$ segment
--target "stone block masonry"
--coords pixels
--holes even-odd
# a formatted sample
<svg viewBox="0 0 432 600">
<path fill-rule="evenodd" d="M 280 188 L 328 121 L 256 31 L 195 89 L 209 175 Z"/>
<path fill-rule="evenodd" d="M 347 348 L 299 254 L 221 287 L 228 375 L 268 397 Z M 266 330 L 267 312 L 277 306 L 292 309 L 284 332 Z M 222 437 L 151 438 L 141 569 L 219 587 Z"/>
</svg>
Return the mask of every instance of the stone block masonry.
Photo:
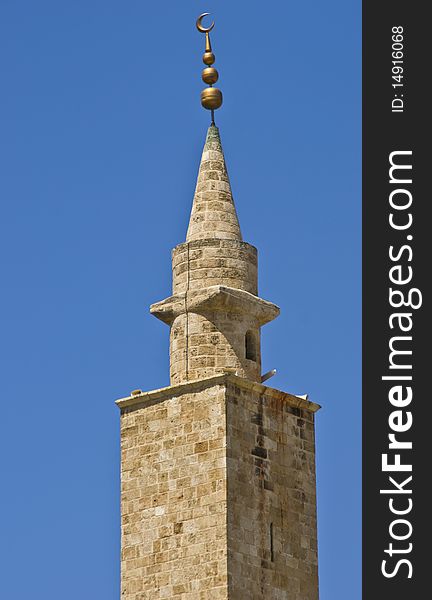
<svg viewBox="0 0 432 600">
<path fill-rule="evenodd" d="M 118 400 L 121 412 L 122 490 L 122 600 L 156 600 L 164 598 L 187 600 L 318 600 L 315 502 L 314 415 L 319 406 L 303 399 L 233 375 L 219 375 Z"/>
<path fill-rule="evenodd" d="M 319 407 L 311 403 L 300 404 L 297 397 L 267 388 L 264 393 L 260 387 L 246 385 L 242 382 L 229 381 L 226 388 L 227 458 L 228 544 L 228 600 L 252 599 L 257 600 L 318 600 L 317 544 L 315 468 L 314 411 Z"/>
</svg>

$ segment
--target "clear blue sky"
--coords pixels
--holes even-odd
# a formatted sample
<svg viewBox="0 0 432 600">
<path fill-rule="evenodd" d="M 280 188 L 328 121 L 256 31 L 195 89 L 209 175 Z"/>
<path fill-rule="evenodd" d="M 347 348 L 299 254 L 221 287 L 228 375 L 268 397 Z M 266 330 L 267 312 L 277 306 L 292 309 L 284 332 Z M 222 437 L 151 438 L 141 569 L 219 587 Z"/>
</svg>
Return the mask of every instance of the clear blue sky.
<svg viewBox="0 0 432 600">
<path fill-rule="evenodd" d="M 0 120 L 1 272 L 1 505 L 0 597 L 9 600 L 119 600 L 119 415 L 114 400 L 135 388 L 152 389 L 168 384 L 168 328 L 148 314 L 148 305 L 170 295 L 170 249 L 184 239 L 199 159 L 209 119 L 200 102 L 203 38 L 194 28 L 198 13 L 211 10 L 217 21 L 212 39 L 225 103 L 217 116 L 244 238 L 260 249 L 260 294 L 282 307 L 281 317 L 263 329 L 263 370 L 278 368 L 272 386 L 294 393 L 306 393 L 324 408 L 317 415 L 317 448 L 321 600 L 360 600 L 360 313 L 361 141 L 360 0 L 311 0 L 307 2 L 183 1 L 105 0 L 0 0 L 0 70 L 2 83 Z"/>
</svg>

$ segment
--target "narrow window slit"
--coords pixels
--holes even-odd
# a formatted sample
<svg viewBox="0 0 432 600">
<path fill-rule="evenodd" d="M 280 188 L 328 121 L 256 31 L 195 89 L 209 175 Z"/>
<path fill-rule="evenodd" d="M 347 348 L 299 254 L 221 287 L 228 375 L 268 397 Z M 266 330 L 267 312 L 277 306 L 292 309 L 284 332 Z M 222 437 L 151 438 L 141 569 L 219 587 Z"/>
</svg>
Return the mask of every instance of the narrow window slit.
<svg viewBox="0 0 432 600">
<path fill-rule="evenodd" d="M 246 334 L 245 339 L 245 351 L 246 359 L 256 361 L 257 359 L 257 354 L 256 341 L 254 333 L 252 331 L 248 331 Z"/>
</svg>

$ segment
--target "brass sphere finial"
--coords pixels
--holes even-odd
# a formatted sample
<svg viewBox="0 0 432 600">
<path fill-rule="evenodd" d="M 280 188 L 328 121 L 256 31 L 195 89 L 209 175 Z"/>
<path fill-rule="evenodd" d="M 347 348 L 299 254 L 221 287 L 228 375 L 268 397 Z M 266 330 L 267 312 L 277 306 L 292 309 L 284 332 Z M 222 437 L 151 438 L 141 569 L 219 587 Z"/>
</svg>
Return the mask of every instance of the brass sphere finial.
<svg viewBox="0 0 432 600">
<path fill-rule="evenodd" d="M 203 60 L 204 64 L 211 66 L 215 61 L 215 55 L 212 53 L 214 52 L 205 52 L 203 56 Z"/>
<path fill-rule="evenodd" d="M 213 67 L 208 67 L 202 70 L 202 80 L 206 83 L 210 85 L 212 85 L 217 82 L 219 76 L 217 70 Z"/>
<path fill-rule="evenodd" d="M 198 18 L 196 22 L 196 26 L 199 31 L 205 34 L 206 38 L 205 47 L 205 52 L 203 56 L 203 61 L 206 66 L 202 72 L 202 80 L 210 86 L 206 88 L 201 92 L 201 105 L 208 110 L 211 110 L 212 116 L 212 124 L 214 124 L 214 110 L 220 108 L 223 100 L 221 91 L 212 85 L 217 82 L 219 76 L 218 71 L 212 66 L 215 61 L 215 56 L 213 53 L 210 38 L 210 32 L 215 26 L 214 20 L 209 27 L 204 27 L 202 24 L 202 19 L 211 13 L 202 13 Z"/>
</svg>

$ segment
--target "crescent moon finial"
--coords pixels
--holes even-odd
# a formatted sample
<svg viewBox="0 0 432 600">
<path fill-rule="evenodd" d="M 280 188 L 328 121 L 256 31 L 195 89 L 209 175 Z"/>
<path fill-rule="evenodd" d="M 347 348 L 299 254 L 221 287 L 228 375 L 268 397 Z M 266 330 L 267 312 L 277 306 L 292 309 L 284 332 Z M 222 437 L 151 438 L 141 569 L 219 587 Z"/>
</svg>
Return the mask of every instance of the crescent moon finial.
<svg viewBox="0 0 432 600">
<path fill-rule="evenodd" d="M 211 14 L 206 12 L 201 14 L 198 18 L 196 22 L 196 26 L 199 31 L 205 33 L 209 33 L 214 27 L 215 23 L 213 20 L 213 23 L 208 27 L 203 27 L 202 22 L 203 18 Z"/>
<path fill-rule="evenodd" d="M 201 93 L 201 103 L 204 108 L 211 111 L 211 124 L 214 125 L 214 111 L 222 106 L 222 92 L 212 85 L 217 82 L 219 76 L 217 71 L 213 66 L 215 60 L 215 56 L 213 53 L 210 38 L 210 33 L 215 24 L 213 20 L 212 24 L 208 27 L 203 27 L 202 22 L 203 18 L 211 14 L 206 12 L 200 15 L 196 22 L 196 26 L 199 31 L 205 34 L 205 51 L 203 57 L 203 61 L 206 66 L 202 72 L 202 80 L 209 85 Z"/>
</svg>

